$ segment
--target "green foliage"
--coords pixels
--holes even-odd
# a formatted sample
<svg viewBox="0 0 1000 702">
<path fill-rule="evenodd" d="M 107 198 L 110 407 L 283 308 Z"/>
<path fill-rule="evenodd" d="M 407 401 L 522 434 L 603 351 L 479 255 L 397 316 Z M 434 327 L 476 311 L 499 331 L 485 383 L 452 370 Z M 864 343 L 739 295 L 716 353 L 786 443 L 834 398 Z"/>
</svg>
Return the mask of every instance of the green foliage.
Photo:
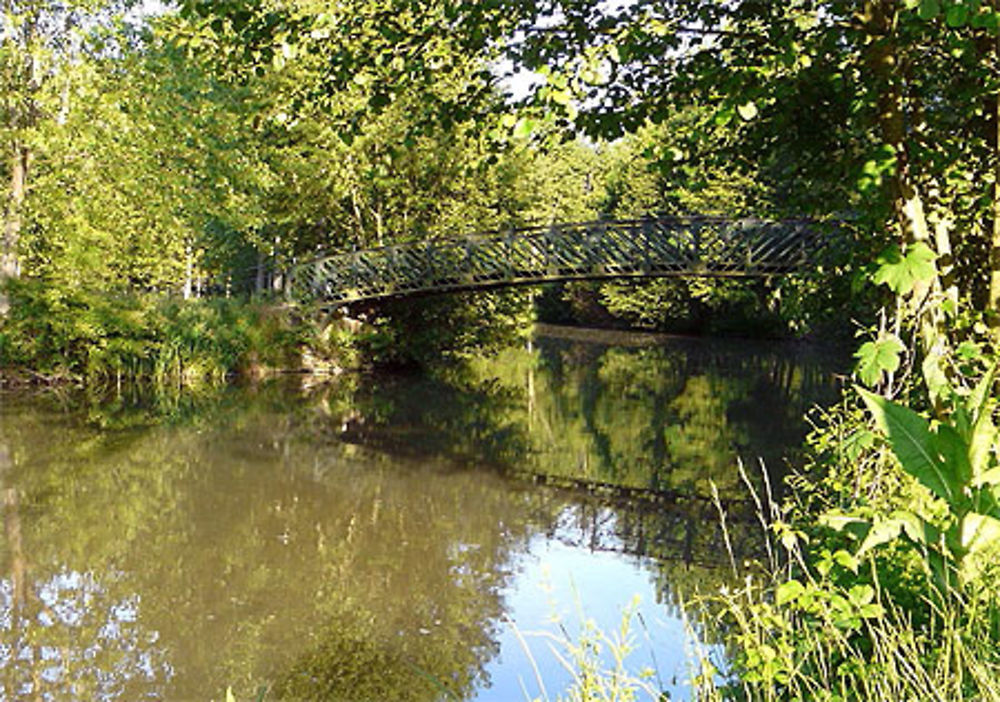
<svg viewBox="0 0 1000 702">
<path fill-rule="evenodd" d="M 48 379 L 85 379 L 102 382 L 126 379 L 145 379 L 181 383 L 218 382 L 235 372 L 254 373 L 261 369 L 295 367 L 299 340 L 286 315 L 267 306 L 227 300 L 173 302 L 154 295 L 109 296 L 105 294 L 65 293 L 37 283 L 18 283 L 10 289 L 15 303 L 9 316 L 0 325 L 0 367 L 16 372 L 20 369 Z"/>
<path fill-rule="evenodd" d="M 372 331 L 357 342 L 363 356 L 376 364 L 426 367 L 447 367 L 450 362 L 472 356 L 494 353 L 527 338 L 533 315 L 530 294 L 517 289 L 493 293 L 475 293 L 468 295 L 455 295 L 385 304 L 380 308 Z"/>
<path fill-rule="evenodd" d="M 607 283 L 600 287 L 599 300 L 610 313 L 634 327 L 660 331 L 718 334 L 734 333 L 752 336 L 781 335 L 785 330 L 780 311 L 780 289 L 762 281 L 731 281 L 723 279 L 681 279 L 665 278 L 642 282 Z"/>
<path fill-rule="evenodd" d="M 934 263 L 937 257 L 926 243 L 919 242 L 907 248 L 905 257 L 895 245 L 883 252 L 876 261 L 878 267 L 872 279 L 877 284 L 886 284 L 896 295 L 904 295 L 910 293 L 918 283 L 925 283 L 934 279 L 938 272 Z"/>
<path fill-rule="evenodd" d="M 905 348 L 900 340 L 895 335 L 887 334 L 874 341 L 865 342 L 854 355 L 857 360 L 856 372 L 861 380 L 868 385 L 876 385 L 881 379 L 884 373 L 890 374 L 895 372 L 900 366 L 900 354 L 904 352 Z"/>
<path fill-rule="evenodd" d="M 733 667 L 724 671 L 732 676 L 720 685 L 717 665 L 703 658 L 702 673 L 696 680 L 699 700 L 790 700 L 811 699 L 844 702 L 894 699 L 977 700 L 1000 700 L 997 678 L 1000 662 L 990 618 L 996 613 L 996 598 L 984 593 L 965 600 L 961 606 L 954 605 L 937 610 L 931 627 L 918 626 L 910 612 L 893 603 L 894 594 L 880 583 L 850 584 L 858 576 L 838 562 L 856 566 L 848 552 L 842 550 L 813 562 L 833 564 L 829 574 L 801 580 L 786 580 L 774 590 L 750 580 L 742 589 L 719 596 L 724 606 L 723 621 L 738 646 L 733 656 Z"/>
<path fill-rule="evenodd" d="M 859 700 L 922 697 L 920 690 L 935 690 L 940 699 L 998 699 L 996 670 L 1000 669 L 996 559 L 1000 549 L 1000 511 L 997 506 L 1000 447 L 994 391 L 996 363 L 979 342 L 967 337 L 960 353 L 934 359 L 942 371 L 921 389 L 920 378 L 907 373 L 882 385 L 907 398 L 909 404 L 858 388 L 864 408 L 852 401 L 826 415 L 824 426 L 811 437 L 812 467 L 791 482 L 794 490 L 787 513 L 775 515 L 772 528 L 786 556 L 773 564 L 771 579 L 720 597 L 722 624 L 733 642 L 734 677 L 728 687 L 718 688 L 706 677 L 701 680 L 706 698 Z M 898 336 L 886 335 L 861 347 L 858 374 L 875 383 L 898 369 L 903 348 Z M 953 331 L 966 334 L 962 324 Z"/>
<path fill-rule="evenodd" d="M 900 466 L 947 505 L 947 517 L 942 519 L 936 514 L 902 512 L 865 526 L 868 532 L 860 548 L 862 552 L 902 536 L 912 545 L 926 554 L 928 565 L 940 587 L 953 584 L 956 578 L 963 584 L 975 581 L 987 560 L 997 552 L 1000 541 L 1000 474 L 997 459 L 1000 437 L 993 419 L 997 404 L 991 396 L 995 369 L 985 375 L 969 394 L 950 393 L 951 411 L 947 419 L 934 425 L 913 410 L 861 389 L 860 393 L 879 430 L 884 434 Z"/>
</svg>

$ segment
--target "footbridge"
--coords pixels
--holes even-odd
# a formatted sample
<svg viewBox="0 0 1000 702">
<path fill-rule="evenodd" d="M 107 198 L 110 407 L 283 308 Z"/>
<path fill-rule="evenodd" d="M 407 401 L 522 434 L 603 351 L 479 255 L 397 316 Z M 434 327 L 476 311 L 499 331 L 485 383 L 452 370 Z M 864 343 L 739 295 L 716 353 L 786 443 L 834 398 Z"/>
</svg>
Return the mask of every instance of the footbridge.
<svg viewBox="0 0 1000 702">
<path fill-rule="evenodd" d="M 765 277 L 806 271 L 816 268 L 831 239 L 830 227 L 807 219 L 783 220 L 740 219 L 709 217 L 650 217 L 639 219 L 570 223 L 490 232 L 454 238 L 437 238 L 322 256 L 294 267 L 288 289 L 293 300 L 318 301 L 334 307 L 350 303 L 441 292 L 458 291 L 575 280 L 662 277 Z"/>
</svg>

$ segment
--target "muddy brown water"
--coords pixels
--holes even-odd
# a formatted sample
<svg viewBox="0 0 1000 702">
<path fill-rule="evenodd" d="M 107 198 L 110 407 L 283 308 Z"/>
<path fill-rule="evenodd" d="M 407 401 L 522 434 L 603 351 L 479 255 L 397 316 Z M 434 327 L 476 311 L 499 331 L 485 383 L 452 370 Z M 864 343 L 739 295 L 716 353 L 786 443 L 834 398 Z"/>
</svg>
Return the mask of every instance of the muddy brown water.
<svg viewBox="0 0 1000 702">
<path fill-rule="evenodd" d="M 694 590 L 718 588 L 729 578 L 728 557 L 710 494 L 713 483 L 733 515 L 732 549 L 752 554 L 761 544 L 736 467 L 739 458 L 779 479 L 786 461 L 794 461 L 806 427 L 801 416 L 811 405 L 832 400 L 841 359 L 805 346 L 746 342 L 617 338 L 574 332 L 473 362 L 446 379 L 349 375 L 312 387 L 298 378 L 257 386 L 168 396 L 128 391 L 107 397 L 0 395 L 0 485 L 4 507 L 0 578 L 0 683 L 3 699 L 223 700 L 229 688 L 237 699 L 421 700 L 556 700 L 573 681 L 559 658 L 573 662 L 573 646 L 630 621 L 630 670 L 649 670 L 649 684 L 682 700 L 692 646 L 721 657 L 711 635 L 680 603 Z"/>
</svg>

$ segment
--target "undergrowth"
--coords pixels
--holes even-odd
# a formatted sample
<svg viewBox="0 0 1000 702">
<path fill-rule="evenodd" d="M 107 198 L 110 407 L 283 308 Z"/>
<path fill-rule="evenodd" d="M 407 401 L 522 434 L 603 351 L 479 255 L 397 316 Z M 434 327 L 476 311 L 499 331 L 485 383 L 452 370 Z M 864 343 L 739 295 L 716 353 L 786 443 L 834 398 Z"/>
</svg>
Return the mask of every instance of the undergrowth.
<svg viewBox="0 0 1000 702">
<path fill-rule="evenodd" d="M 219 382 L 234 373 L 256 374 L 266 370 L 296 367 L 301 336 L 283 311 L 265 303 L 228 299 L 190 300 L 166 299 L 159 295 L 132 294 L 114 295 L 53 289 L 27 280 L 10 286 L 11 312 L 0 324 L 0 367 L 4 372 L 46 382 L 72 381 L 107 382 L 137 379 L 176 384 Z"/>
<path fill-rule="evenodd" d="M 924 373 L 925 378 L 892 376 L 902 365 L 892 358 L 867 381 L 874 391 L 857 386 L 847 392 L 841 405 L 827 412 L 810 439 L 811 463 L 790 481 L 791 497 L 781 507 L 759 504 L 769 539 L 769 563 L 744 577 L 739 589 L 702 595 L 693 603 L 729 644 L 725 661 L 701 659 L 701 674 L 695 679 L 699 700 L 1000 700 L 1000 432 L 996 425 L 998 360 L 987 339 L 970 337 L 953 352 L 931 358 L 941 373 Z"/>
</svg>

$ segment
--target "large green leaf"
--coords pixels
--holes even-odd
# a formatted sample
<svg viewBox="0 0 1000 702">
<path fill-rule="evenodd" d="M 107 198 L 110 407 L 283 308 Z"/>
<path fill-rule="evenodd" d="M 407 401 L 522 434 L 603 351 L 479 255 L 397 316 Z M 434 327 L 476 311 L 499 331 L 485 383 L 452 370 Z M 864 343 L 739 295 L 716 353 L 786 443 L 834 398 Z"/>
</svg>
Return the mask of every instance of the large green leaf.
<svg viewBox="0 0 1000 702">
<path fill-rule="evenodd" d="M 894 372 L 900 366 L 900 355 L 905 348 L 898 338 L 893 335 L 885 335 L 874 341 L 869 341 L 862 345 L 854 355 L 857 360 L 856 372 L 861 381 L 868 385 L 873 385 L 879 381 L 883 372 Z"/>
<path fill-rule="evenodd" d="M 1000 545 L 1000 520 L 990 516 L 974 513 L 969 513 L 962 520 L 960 530 L 961 546 L 964 552 L 961 562 L 961 575 L 965 581 L 973 579 L 977 576 L 991 556 Z"/>
<path fill-rule="evenodd" d="M 883 544 L 891 542 L 897 539 L 903 531 L 904 525 L 901 520 L 890 518 L 891 519 L 878 520 L 873 523 L 864 540 L 856 553 L 856 557 L 860 558 L 872 549 Z"/>
<path fill-rule="evenodd" d="M 775 596 L 777 605 L 782 606 L 799 598 L 806 592 L 806 588 L 797 580 L 794 579 L 781 584 L 776 590 Z"/>
<path fill-rule="evenodd" d="M 937 537 L 934 527 L 912 512 L 904 510 L 897 510 L 887 518 L 876 519 L 866 534 L 864 539 L 856 554 L 859 558 L 872 549 L 895 540 L 901 536 L 905 537 L 915 544 L 927 544 L 934 541 Z"/>
<path fill-rule="evenodd" d="M 932 399 L 936 401 L 941 400 L 946 400 L 950 397 L 952 389 L 948 381 L 947 375 L 942 357 L 938 354 L 930 353 L 925 358 L 922 364 L 922 370 L 924 379 L 927 385 Z"/>
<path fill-rule="evenodd" d="M 954 504 L 961 492 L 960 467 L 949 466 L 937 458 L 934 440 L 928 421 L 912 410 L 862 388 L 856 387 L 879 428 L 887 437 L 892 450 L 905 471 L 915 477 L 936 495 Z"/>
<path fill-rule="evenodd" d="M 935 264 L 936 254 L 924 242 L 917 242 L 909 247 L 904 256 L 897 247 L 892 247 L 883 252 L 878 259 L 879 267 L 874 276 L 874 282 L 878 284 L 885 283 L 895 294 L 905 294 L 911 291 L 917 283 L 932 280 L 937 272 Z"/>
<path fill-rule="evenodd" d="M 973 417 L 968 453 L 972 475 L 979 477 L 990 469 L 990 464 L 998 439 L 998 431 L 993 421 L 994 401 L 991 394 L 998 366 L 994 365 L 979 382 L 967 400 L 966 404 Z"/>
<path fill-rule="evenodd" d="M 951 425 L 940 425 L 931 435 L 931 444 L 936 458 L 943 462 L 947 469 L 947 473 L 954 476 L 955 483 L 960 487 L 968 484 L 973 474 L 969 458 L 969 447 L 960 434 Z"/>
<path fill-rule="evenodd" d="M 973 415 L 977 417 L 987 403 L 991 396 L 990 392 L 994 383 L 999 364 L 995 364 L 983 377 L 971 393 L 966 404 Z"/>
<path fill-rule="evenodd" d="M 973 427 L 968 449 L 968 457 L 970 465 L 970 474 L 982 480 L 983 475 L 990 471 L 991 465 L 991 459 L 998 440 L 998 430 L 992 420 L 991 412 L 981 412 Z"/>
</svg>

